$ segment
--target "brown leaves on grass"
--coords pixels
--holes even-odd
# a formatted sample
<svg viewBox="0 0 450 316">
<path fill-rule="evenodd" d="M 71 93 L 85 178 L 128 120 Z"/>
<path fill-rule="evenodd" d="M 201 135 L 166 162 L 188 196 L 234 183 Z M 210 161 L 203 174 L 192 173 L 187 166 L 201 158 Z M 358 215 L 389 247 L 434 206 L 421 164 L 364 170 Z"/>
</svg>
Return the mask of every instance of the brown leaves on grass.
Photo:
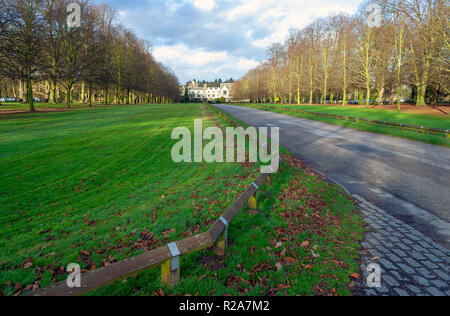
<svg viewBox="0 0 450 316">
<path fill-rule="evenodd" d="M 27 262 L 23 264 L 23 268 L 26 269 L 28 269 L 32 267 L 33 265 L 33 263 L 31 262 Z"/>
<path fill-rule="evenodd" d="M 336 275 L 321 273 L 321 271 L 333 271 L 334 268 L 325 270 L 321 267 L 315 268 L 320 264 L 326 265 L 330 263 L 346 270 L 350 267 L 340 260 L 334 260 L 335 254 L 330 251 L 323 253 L 328 242 L 337 245 L 346 245 L 333 232 L 334 228 L 342 233 L 343 220 L 329 210 L 330 205 L 325 201 L 324 197 L 329 187 L 321 185 L 316 186 L 322 189 L 312 191 L 304 183 L 320 182 L 319 178 L 312 179 L 299 173 L 291 179 L 288 187 L 282 190 L 279 196 L 279 200 L 281 204 L 281 210 L 273 210 L 281 217 L 285 219 L 285 225 L 274 228 L 275 235 L 270 238 L 271 245 L 278 249 L 283 244 L 285 249 L 274 254 L 278 259 L 274 266 L 275 271 L 280 271 L 286 265 L 286 273 L 309 273 L 319 278 L 320 282 L 314 286 L 313 292 L 317 295 L 333 296 L 338 294 L 337 290 L 330 287 L 330 280 L 337 280 Z M 289 165 L 305 169 L 304 163 L 292 157 L 285 157 Z M 317 236 L 321 239 L 320 247 L 313 242 Z M 304 236 L 312 236 L 307 240 L 298 238 L 299 235 Z M 353 279 L 358 275 L 354 274 Z M 295 254 L 300 254 L 298 258 Z"/>
<path fill-rule="evenodd" d="M 223 259 L 221 257 L 217 256 L 204 256 L 200 258 L 200 262 L 203 266 L 205 268 L 211 270 L 209 271 L 215 272 L 225 267 L 223 263 Z"/>
<path fill-rule="evenodd" d="M 170 228 L 172 229 L 168 229 L 161 232 L 161 234 L 165 237 L 163 238 L 168 238 L 170 234 L 172 234 L 176 232 L 176 229 L 174 228 Z"/>
<path fill-rule="evenodd" d="M 232 275 L 227 278 L 225 283 L 227 287 L 233 287 L 237 288 L 241 291 L 243 291 L 242 283 L 249 285 L 251 285 L 251 283 L 243 278 L 238 276 Z"/>
<path fill-rule="evenodd" d="M 319 283 L 321 284 L 318 284 L 314 285 L 313 290 L 316 296 L 338 296 L 338 292 L 337 292 L 336 288 L 332 288 L 331 290 L 327 288 L 327 285 L 322 282 Z"/>
<path fill-rule="evenodd" d="M 295 265 L 297 264 L 297 260 L 291 257 L 288 257 L 284 258 L 285 263 L 288 265 Z"/>
<path fill-rule="evenodd" d="M 161 297 L 165 296 L 164 290 L 161 288 L 159 289 L 155 292 L 153 292 L 153 296 L 160 297 Z"/>
<path fill-rule="evenodd" d="M 80 249 L 79 254 L 87 257 L 90 256 L 90 252 L 81 250 Z"/>
<path fill-rule="evenodd" d="M 322 176 L 310 168 L 303 160 L 299 159 L 292 155 L 282 155 L 282 158 L 285 163 L 289 166 L 295 168 L 303 170 L 306 173 L 311 176 L 314 176 L 320 179 L 324 180 Z"/>
<path fill-rule="evenodd" d="M 354 273 L 350 274 L 350 276 L 351 278 L 356 280 L 360 279 L 361 275 L 360 277 L 360 274 L 356 273 Z"/>
</svg>

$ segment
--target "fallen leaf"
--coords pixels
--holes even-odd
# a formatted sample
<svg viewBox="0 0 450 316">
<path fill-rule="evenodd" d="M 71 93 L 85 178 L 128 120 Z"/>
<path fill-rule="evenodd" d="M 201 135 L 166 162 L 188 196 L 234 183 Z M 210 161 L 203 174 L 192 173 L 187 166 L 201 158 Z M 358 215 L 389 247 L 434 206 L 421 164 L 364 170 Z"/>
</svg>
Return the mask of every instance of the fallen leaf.
<svg viewBox="0 0 450 316">
<path fill-rule="evenodd" d="M 28 269 L 32 267 L 33 265 L 33 263 L 31 262 L 26 262 L 23 266 L 24 269 Z"/>
<path fill-rule="evenodd" d="M 286 257 L 285 260 L 285 261 L 288 265 L 292 265 L 296 263 L 296 260 L 295 259 L 290 257 Z"/>
<path fill-rule="evenodd" d="M 305 248 L 309 246 L 310 244 L 310 242 L 308 241 L 304 241 L 301 245 L 302 248 Z"/>
<path fill-rule="evenodd" d="M 277 271 L 280 271 L 283 267 L 284 266 L 280 263 L 277 263 L 276 265 Z"/>
</svg>

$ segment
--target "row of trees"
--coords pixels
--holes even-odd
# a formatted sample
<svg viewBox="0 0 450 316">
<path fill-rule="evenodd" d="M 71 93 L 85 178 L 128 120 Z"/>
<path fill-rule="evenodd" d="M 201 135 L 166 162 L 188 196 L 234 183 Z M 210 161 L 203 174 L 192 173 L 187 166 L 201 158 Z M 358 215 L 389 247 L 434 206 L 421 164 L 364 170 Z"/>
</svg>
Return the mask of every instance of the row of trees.
<svg viewBox="0 0 450 316">
<path fill-rule="evenodd" d="M 149 44 L 139 38 L 132 32 L 115 23 L 115 11 L 105 5 L 97 6 L 86 0 L 0 0 L 0 91 L 6 96 L 11 93 L 18 94 L 19 98 L 28 103 L 31 111 L 35 111 L 34 100 L 37 95 L 51 103 L 65 101 L 69 108 L 74 100 L 92 105 L 95 101 L 107 104 L 112 103 L 125 104 L 151 102 L 169 102 L 178 100 L 179 96 L 178 80 L 172 72 L 154 60 L 149 50 Z"/>
<path fill-rule="evenodd" d="M 410 90 L 412 97 L 418 106 L 425 105 L 431 98 L 437 102 L 441 96 L 448 98 L 450 92 L 449 41 L 449 2 L 445 0 L 377 0 L 362 4 L 357 14 L 353 16 L 340 14 L 317 20 L 305 28 L 292 34 L 284 44 L 274 44 L 268 51 L 268 59 L 258 67 L 252 70 L 242 78 L 235 92 L 238 99 L 256 102 L 270 101 L 292 103 L 331 103 L 342 100 L 345 105 L 349 99 L 357 99 L 361 104 L 380 103 L 388 100 L 392 105 L 395 101 L 400 109 L 403 90 Z M 380 24 L 371 25 L 372 18 L 379 19 Z"/>
</svg>

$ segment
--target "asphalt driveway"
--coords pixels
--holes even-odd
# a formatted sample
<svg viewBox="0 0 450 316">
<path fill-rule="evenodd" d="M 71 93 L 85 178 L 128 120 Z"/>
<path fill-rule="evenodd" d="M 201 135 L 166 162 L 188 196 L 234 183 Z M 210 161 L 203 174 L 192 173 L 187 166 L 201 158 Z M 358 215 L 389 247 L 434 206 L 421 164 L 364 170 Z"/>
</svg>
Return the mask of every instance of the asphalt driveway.
<svg viewBox="0 0 450 316">
<path fill-rule="evenodd" d="M 218 105 L 218 107 L 240 120 L 256 127 L 275 126 L 280 128 L 280 144 L 289 150 L 334 181 L 339 183 L 351 192 L 373 202 L 394 217 L 412 226 L 433 239 L 449 248 L 450 242 L 450 149 L 394 137 L 355 130 L 266 111 L 230 105 Z"/>
</svg>

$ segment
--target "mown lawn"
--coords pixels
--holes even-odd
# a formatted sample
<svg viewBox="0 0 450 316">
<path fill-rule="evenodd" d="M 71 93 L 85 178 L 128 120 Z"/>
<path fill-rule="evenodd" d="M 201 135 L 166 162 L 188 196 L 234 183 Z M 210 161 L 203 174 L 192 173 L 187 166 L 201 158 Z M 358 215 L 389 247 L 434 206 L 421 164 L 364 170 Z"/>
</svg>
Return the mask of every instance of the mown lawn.
<svg viewBox="0 0 450 316">
<path fill-rule="evenodd" d="M 24 103 L 17 102 L 13 102 L 11 103 L 2 103 L 0 106 L 0 114 L 4 111 L 17 111 L 24 112 L 29 111 L 29 105 Z M 35 104 L 35 108 L 37 111 L 42 110 L 53 110 L 55 111 L 68 109 L 66 104 L 58 103 L 53 104 L 49 103 L 37 102 Z M 82 104 L 78 104 L 76 103 L 71 105 L 71 109 L 77 109 L 88 108 L 89 106 L 90 105 Z"/>
<path fill-rule="evenodd" d="M 103 108 L 68 112 L 28 114 L 0 120 L 0 223 L 3 228 L 0 233 L 0 295 L 17 295 L 33 288 L 44 287 L 66 278 L 65 268 L 70 262 L 79 263 L 83 270 L 91 270 L 207 230 L 257 176 L 259 171 L 258 165 L 242 164 L 174 164 L 170 156 L 172 146 L 175 142 L 170 139 L 172 129 L 179 126 L 193 127 L 193 119 L 203 118 L 205 127 L 220 124 L 205 105 L 141 105 Z M 265 295 L 278 294 L 350 294 L 351 284 L 349 275 L 358 271 L 358 241 L 362 233 L 361 222 L 354 205 L 337 187 L 329 185 L 291 166 L 277 177 L 274 184 L 259 195 L 260 211 L 243 211 L 230 226 L 231 245 L 224 261 L 220 260 L 207 250 L 182 259 L 182 281 L 175 289 L 161 287 L 158 269 L 152 269 L 135 277 L 100 289 L 92 295 L 138 295 L 181 294 L 217 295 L 230 294 Z"/>
<path fill-rule="evenodd" d="M 450 117 L 441 117 L 433 115 L 427 115 L 407 113 L 387 110 L 358 108 L 337 106 L 286 105 L 280 105 L 266 104 L 262 105 L 256 104 L 249 105 L 247 104 L 243 106 L 250 106 L 256 108 L 263 106 L 283 107 L 305 111 L 315 112 L 355 117 L 365 119 L 369 119 L 381 121 L 443 129 L 445 130 L 450 129 Z M 321 117 L 313 114 L 305 114 L 286 111 L 280 111 L 274 108 L 273 111 L 289 115 L 323 122 L 346 127 L 404 138 L 450 147 L 450 139 L 446 138 L 442 135 L 430 135 L 412 131 L 402 131 L 401 129 L 387 126 L 371 125 L 368 123 L 362 122 L 358 123 L 354 122 Z"/>
</svg>

